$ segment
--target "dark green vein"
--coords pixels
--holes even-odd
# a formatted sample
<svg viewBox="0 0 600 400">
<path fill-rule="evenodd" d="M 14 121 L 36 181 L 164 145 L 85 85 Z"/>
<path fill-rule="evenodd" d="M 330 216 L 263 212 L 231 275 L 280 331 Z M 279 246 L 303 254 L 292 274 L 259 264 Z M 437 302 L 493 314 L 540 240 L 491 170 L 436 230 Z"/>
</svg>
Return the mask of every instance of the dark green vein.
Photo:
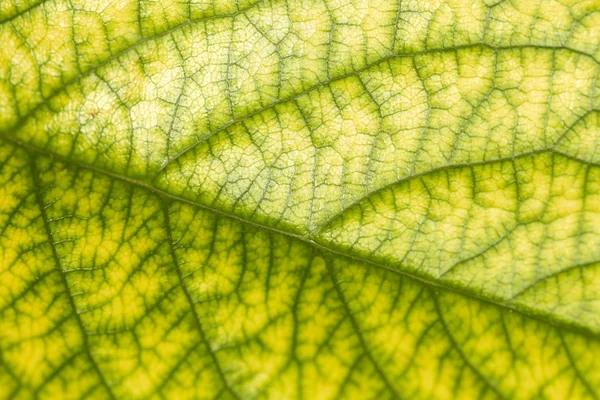
<svg viewBox="0 0 600 400">
<path fill-rule="evenodd" d="M 561 47 L 536 45 L 506 46 L 494 46 L 483 43 L 475 43 L 471 44 L 429 50 L 418 52 L 392 54 L 367 64 L 362 67 L 341 75 L 329 78 L 306 89 L 284 98 L 279 99 L 242 116 L 232 120 L 218 128 L 205 135 L 200 139 L 183 148 L 171 157 L 159 167 L 152 177 L 154 181 L 167 167 L 181 157 L 219 133 L 224 131 L 234 125 L 245 121 L 268 110 L 272 109 L 279 105 L 294 101 L 307 94 L 328 86 L 332 84 L 358 75 L 386 62 L 409 57 L 413 58 L 432 54 L 447 53 L 478 48 L 483 48 L 495 51 L 507 51 L 521 49 L 540 49 L 554 51 L 569 51 L 592 58 L 596 63 L 600 64 L 600 61 L 588 54 L 574 49 Z"/>
<path fill-rule="evenodd" d="M 63 156 L 53 153 L 17 139 L 0 134 L 0 139 L 22 148 L 30 153 L 41 154 L 50 157 L 73 167 L 86 169 L 130 184 L 147 190 L 169 199 L 178 201 L 225 217 L 267 232 L 274 232 L 280 235 L 294 239 L 319 249 L 327 253 L 396 274 L 401 275 L 429 286 L 452 292 L 517 313 L 552 326 L 559 326 L 563 329 L 574 332 L 595 340 L 600 340 L 600 333 L 586 326 L 566 323 L 562 320 L 543 313 L 537 312 L 526 307 L 512 305 L 501 298 L 487 297 L 470 291 L 466 288 L 450 282 L 440 282 L 427 275 L 419 275 L 415 272 L 398 269 L 399 265 L 394 265 L 378 260 L 369 259 L 359 255 L 349 254 L 346 249 L 340 249 L 327 242 L 320 243 L 307 236 L 280 229 L 264 224 L 252 221 L 240 216 L 223 211 L 186 198 L 171 194 L 142 181 L 116 174 L 106 170 L 75 161 Z M 530 156 L 526 154 L 521 157 Z"/>
<path fill-rule="evenodd" d="M 107 393 L 110 398 L 116 400 L 111 388 L 93 356 L 91 352 L 87 333 L 72 296 L 68 281 L 62 268 L 55 244 L 52 231 L 47 217 L 42 192 L 42 188 L 38 171 L 37 170 L 36 161 L 34 157 L 31 158 L 31 172 L 35 193 L 39 208 L 40 213 L 51 250 L 56 269 L 60 276 L 70 307 L 72 310 L 74 318 L 82 337 L 83 350 L 85 353 L 102 386 L 105 388 Z"/>
<path fill-rule="evenodd" d="M 19 17 L 28 13 L 39 7 L 50 0 L 40 0 L 24 8 L 9 16 L 4 18 L 5 19 L 0 19 L 0 25 L 7 23 L 14 20 Z"/>
<path fill-rule="evenodd" d="M 440 308 L 439 301 L 436 293 L 432 290 L 429 291 L 432 298 L 437 315 L 442 326 L 452 346 L 456 351 L 464 362 L 485 385 L 495 393 L 498 397 L 503 399 L 508 398 L 503 394 L 502 394 L 498 388 L 473 364 L 456 341 L 447 324 L 443 316 L 443 314 Z"/>
<path fill-rule="evenodd" d="M 586 389 L 593 399 L 598 399 L 596 392 L 585 378 L 576 364 L 574 359 L 568 346 L 568 344 L 564 337 L 563 333 L 559 333 L 560 339 L 568 359 L 570 364 L 573 368 L 573 370 L 576 376 L 580 381 Z"/>
<path fill-rule="evenodd" d="M 69 87 L 75 84 L 126 54 L 141 46 L 145 43 L 159 39 L 188 26 L 208 21 L 235 17 L 246 12 L 262 3 L 265 0 L 260 0 L 231 14 L 214 15 L 190 20 L 166 30 L 156 35 L 143 37 L 133 44 L 111 55 L 97 64 L 83 72 L 75 75 L 70 79 L 60 85 L 22 116 L 18 122 L 14 126 L 7 128 L 10 130 L 17 130 L 23 125 L 40 109 L 45 105 L 49 104 L 49 102 L 63 92 Z"/>
<path fill-rule="evenodd" d="M 208 353 L 220 379 L 225 389 L 236 399 L 240 399 L 240 398 L 227 381 L 222 368 L 208 340 L 200 317 L 197 312 L 191 295 L 185 283 L 177 255 L 175 251 L 175 244 L 173 240 L 168 205 L 169 200 L 162 196 L 163 211 L 164 217 L 164 226 L 174 267 L 178 278 L 179 284 L 190 307 L 193 318 L 201 340 Z"/>
<path fill-rule="evenodd" d="M 365 340 L 358 324 L 339 283 L 337 279 L 330 260 L 326 260 L 326 265 L 328 272 L 338 298 L 346 314 L 363 350 L 364 355 L 369 359 L 376 372 L 380 377 L 391 394 L 397 399 L 401 399 L 401 397 L 391 383 L 379 364 L 375 359 Z"/>
</svg>

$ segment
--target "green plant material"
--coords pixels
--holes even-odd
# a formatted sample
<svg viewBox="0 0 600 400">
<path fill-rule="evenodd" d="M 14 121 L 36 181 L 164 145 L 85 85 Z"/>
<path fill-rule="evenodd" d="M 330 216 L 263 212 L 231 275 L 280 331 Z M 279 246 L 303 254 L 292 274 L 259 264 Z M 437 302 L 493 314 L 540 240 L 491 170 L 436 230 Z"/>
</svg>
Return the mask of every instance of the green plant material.
<svg viewBox="0 0 600 400">
<path fill-rule="evenodd" d="M 600 2 L 568 0 L 485 1 L 309 0 L 217 0 L 172 1 L 8 0 L 0 2 L 0 398 L 339 399 L 599 398 L 600 385 Z"/>
</svg>

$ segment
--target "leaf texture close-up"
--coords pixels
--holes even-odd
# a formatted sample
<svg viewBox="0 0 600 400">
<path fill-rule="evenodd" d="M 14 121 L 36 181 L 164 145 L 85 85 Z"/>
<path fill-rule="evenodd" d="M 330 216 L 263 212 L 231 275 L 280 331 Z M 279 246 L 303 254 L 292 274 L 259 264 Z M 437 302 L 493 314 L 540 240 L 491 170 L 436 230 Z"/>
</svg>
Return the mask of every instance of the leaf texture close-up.
<svg viewBox="0 0 600 400">
<path fill-rule="evenodd" d="M 0 399 L 600 399 L 600 0 L 0 0 Z"/>
</svg>

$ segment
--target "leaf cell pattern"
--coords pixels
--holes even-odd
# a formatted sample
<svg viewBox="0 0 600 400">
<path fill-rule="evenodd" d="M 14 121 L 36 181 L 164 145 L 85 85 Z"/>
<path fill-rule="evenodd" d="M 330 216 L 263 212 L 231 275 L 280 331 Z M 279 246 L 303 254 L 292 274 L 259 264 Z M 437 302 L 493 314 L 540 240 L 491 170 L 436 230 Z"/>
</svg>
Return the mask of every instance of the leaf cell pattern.
<svg viewBox="0 0 600 400">
<path fill-rule="evenodd" d="M 600 352 L 600 5 L 595 1 L 309 1 L 305 0 L 113 2 L 35 0 L 0 3 L 0 269 L 0 398 L 33 398 L 597 398 L 600 379 L 597 357 Z"/>
</svg>

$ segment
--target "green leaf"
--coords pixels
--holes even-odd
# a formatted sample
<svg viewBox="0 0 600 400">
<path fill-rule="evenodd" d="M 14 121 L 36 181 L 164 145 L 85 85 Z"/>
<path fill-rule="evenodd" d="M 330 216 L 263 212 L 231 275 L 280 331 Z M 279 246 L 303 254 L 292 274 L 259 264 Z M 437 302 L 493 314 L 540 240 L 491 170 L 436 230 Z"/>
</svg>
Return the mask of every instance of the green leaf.
<svg viewBox="0 0 600 400">
<path fill-rule="evenodd" d="M 599 398 L 600 385 L 600 1 L 537 1 L 257 0 L 169 1 L 5 0 L 0 7 L 0 398 L 123 398 L 426 399 L 441 398 Z"/>
</svg>

